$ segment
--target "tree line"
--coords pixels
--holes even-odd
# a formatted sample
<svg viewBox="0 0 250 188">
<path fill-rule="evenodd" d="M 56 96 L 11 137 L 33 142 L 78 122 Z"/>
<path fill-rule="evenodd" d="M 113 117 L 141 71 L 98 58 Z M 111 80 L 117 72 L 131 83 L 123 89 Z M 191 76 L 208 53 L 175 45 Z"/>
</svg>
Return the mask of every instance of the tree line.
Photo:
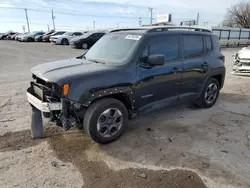
<svg viewBox="0 0 250 188">
<path fill-rule="evenodd" d="M 242 2 L 244 1 L 240 2 L 231 6 L 227 11 L 226 14 L 224 21 L 222 22 L 222 26 L 231 27 L 246 28 L 250 28 L 250 2 Z"/>
</svg>

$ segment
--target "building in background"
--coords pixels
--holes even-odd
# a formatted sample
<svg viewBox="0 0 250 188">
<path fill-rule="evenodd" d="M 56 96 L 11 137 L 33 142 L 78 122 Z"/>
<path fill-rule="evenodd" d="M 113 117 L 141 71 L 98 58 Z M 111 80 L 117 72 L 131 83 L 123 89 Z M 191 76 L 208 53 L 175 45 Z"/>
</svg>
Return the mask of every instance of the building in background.
<svg viewBox="0 0 250 188">
<path fill-rule="evenodd" d="M 156 23 L 152 24 L 142 25 L 145 26 L 171 26 L 175 25 L 171 23 L 172 21 L 172 15 L 170 14 L 160 14 L 162 15 L 157 15 Z"/>
</svg>

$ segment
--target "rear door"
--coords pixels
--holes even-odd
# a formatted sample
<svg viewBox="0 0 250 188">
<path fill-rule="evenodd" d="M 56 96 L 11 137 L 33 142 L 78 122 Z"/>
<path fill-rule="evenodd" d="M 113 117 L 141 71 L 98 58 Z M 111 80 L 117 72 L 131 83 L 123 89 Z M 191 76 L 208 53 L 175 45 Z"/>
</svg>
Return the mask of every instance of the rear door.
<svg viewBox="0 0 250 188">
<path fill-rule="evenodd" d="M 182 48 L 183 70 L 183 77 L 181 91 L 180 96 L 186 97 L 191 99 L 196 96 L 200 89 L 203 83 L 203 79 L 204 79 L 209 67 L 209 61 L 210 59 L 209 54 L 205 48 L 205 44 L 204 40 L 205 40 L 202 35 L 182 35 Z"/>
</svg>

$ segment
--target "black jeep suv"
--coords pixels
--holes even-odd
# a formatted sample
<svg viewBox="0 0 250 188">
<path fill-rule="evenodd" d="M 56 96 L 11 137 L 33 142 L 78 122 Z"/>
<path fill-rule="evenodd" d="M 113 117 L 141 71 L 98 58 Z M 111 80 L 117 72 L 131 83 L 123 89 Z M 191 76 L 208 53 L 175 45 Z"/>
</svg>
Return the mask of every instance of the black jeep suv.
<svg viewBox="0 0 250 188">
<path fill-rule="evenodd" d="M 218 98 L 220 89 L 223 87 L 225 75 L 224 56 L 221 54 L 217 36 L 213 34 L 208 30 L 196 28 L 162 27 L 154 27 L 152 28 L 127 29 L 115 30 L 105 35 L 85 54 L 77 58 L 38 65 L 31 70 L 34 80 L 27 92 L 28 100 L 33 107 L 43 112 L 45 117 L 49 117 L 67 130 L 75 124 L 82 124 L 84 128 L 91 138 L 96 142 L 104 144 L 114 141 L 120 137 L 130 118 L 134 118 L 141 111 L 158 104 L 171 104 L 179 102 L 188 101 L 204 108 L 208 108 L 213 106 Z"/>
</svg>

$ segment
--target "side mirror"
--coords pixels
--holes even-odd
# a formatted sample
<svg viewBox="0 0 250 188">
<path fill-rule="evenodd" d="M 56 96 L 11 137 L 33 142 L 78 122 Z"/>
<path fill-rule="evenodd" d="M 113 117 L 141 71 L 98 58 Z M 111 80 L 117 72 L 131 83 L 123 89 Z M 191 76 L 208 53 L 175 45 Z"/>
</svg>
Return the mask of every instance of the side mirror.
<svg viewBox="0 0 250 188">
<path fill-rule="evenodd" d="M 147 59 L 147 63 L 150 65 L 155 66 L 159 66 L 164 65 L 165 61 L 165 56 L 160 54 L 155 54 L 157 55 L 150 55 Z"/>
</svg>

